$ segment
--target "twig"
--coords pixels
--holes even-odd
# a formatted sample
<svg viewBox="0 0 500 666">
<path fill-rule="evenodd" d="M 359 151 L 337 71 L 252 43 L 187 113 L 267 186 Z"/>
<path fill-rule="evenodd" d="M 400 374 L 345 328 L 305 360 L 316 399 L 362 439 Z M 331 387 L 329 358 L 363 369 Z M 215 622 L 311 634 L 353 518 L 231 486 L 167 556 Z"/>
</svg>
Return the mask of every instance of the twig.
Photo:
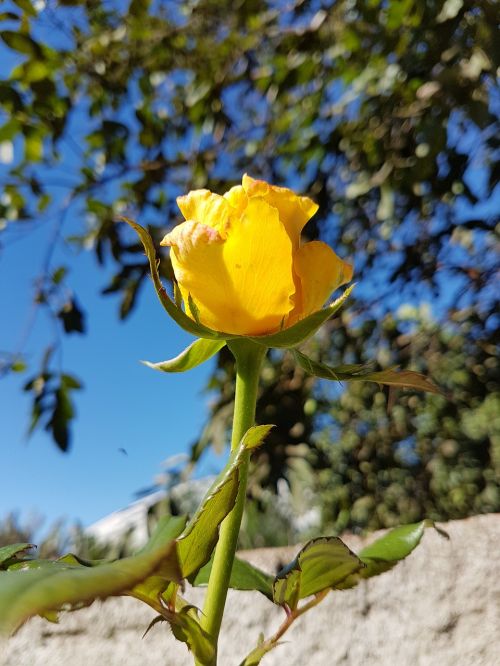
<svg viewBox="0 0 500 666">
<path fill-rule="evenodd" d="M 266 650 L 266 652 L 271 650 L 274 648 L 281 638 L 297 619 L 305 613 L 316 606 L 326 597 L 330 590 L 326 589 L 319 593 L 311 600 L 305 604 L 303 606 L 292 611 L 287 606 L 285 609 L 287 616 L 285 620 L 274 634 L 263 642 L 259 647 Z"/>
</svg>

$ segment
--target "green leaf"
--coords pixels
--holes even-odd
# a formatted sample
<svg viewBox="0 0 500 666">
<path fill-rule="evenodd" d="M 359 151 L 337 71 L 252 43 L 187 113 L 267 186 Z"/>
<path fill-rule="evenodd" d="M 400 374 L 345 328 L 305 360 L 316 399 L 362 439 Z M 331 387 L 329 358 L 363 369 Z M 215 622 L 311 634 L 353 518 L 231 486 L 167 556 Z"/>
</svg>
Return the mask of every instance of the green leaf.
<svg viewBox="0 0 500 666">
<path fill-rule="evenodd" d="M 14 0 L 14 4 L 15 4 L 27 14 L 32 17 L 36 17 L 37 16 L 37 12 L 30 1 L 31 0 Z"/>
<path fill-rule="evenodd" d="M 3 82 L 0 82 L 0 102 L 8 111 L 13 112 L 18 112 L 24 110 L 24 104 L 23 99 L 17 90 L 12 86 L 10 86 Z"/>
<path fill-rule="evenodd" d="M 168 612 L 165 614 L 170 624 L 173 633 L 176 639 L 187 644 L 188 648 L 192 651 L 197 661 L 202 664 L 212 664 L 215 656 L 215 648 L 209 635 L 201 626 L 196 615 L 196 607 L 186 604 L 183 608 L 176 612 Z"/>
<path fill-rule="evenodd" d="M 240 447 L 239 455 L 231 457 L 228 464 L 218 477 L 207 493 L 204 499 L 178 540 L 177 548 L 183 577 L 188 578 L 195 573 L 209 560 L 218 538 L 219 525 L 232 509 L 236 500 L 239 484 L 239 467 L 242 461 L 243 447 Z"/>
<path fill-rule="evenodd" d="M 47 193 L 41 195 L 39 199 L 38 198 L 37 209 L 39 213 L 44 212 L 52 201 L 52 197 Z"/>
<path fill-rule="evenodd" d="M 8 545 L 0 547 L 0 568 L 7 568 L 8 565 L 13 558 L 18 558 L 19 555 L 26 555 L 28 551 L 37 547 L 33 544 L 29 543 L 18 543 L 14 544 Z"/>
<path fill-rule="evenodd" d="M 412 371 L 397 371 L 392 369 L 376 372 L 370 372 L 370 365 L 362 365 L 331 367 L 310 358 L 295 348 L 292 352 L 296 361 L 300 367 L 310 374 L 320 378 L 336 381 L 372 381 L 381 384 L 416 389 L 438 394 L 442 394 L 441 390 L 427 377 L 420 373 Z"/>
<path fill-rule="evenodd" d="M 90 567 L 59 562 L 33 561 L 30 568 L 25 562 L 21 569 L 4 571 L 0 571 L 0 633 L 8 634 L 14 632 L 21 624 L 34 615 L 69 607 L 77 607 L 90 604 L 97 598 L 102 599 L 123 594 L 159 570 L 174 575 L 178 567 L 174 540 L 158 549 L 114 562 Z"/>
<path fill-rule="evenodd" d="M 129 3 L 128 13 L 136 18 L 138 17 L 141 18 L 147 13 L 151 3 L 151 0 L 131 0 L 130 5 Z"/>
<path fill-rule="evenodd" d="M 20 15 L 10 11 L 6 11 L 8 12 L 1 12 L 0 15 L 0 21 L 8 21 L 10 20 L 15 21 L 21 19 Z"/>
<path fill-rule="evenodd" d="M 329 319 L 340 309 L 347 299 L 354 288 L 356 284 L 351 284 L 344 292 L 344 293 L 329 306 L 318 311 L 301 320 L 292 326 L 275 333 L 263 336 L 252 337 L 251 339 L 270 348 L 275 347 L 291 348 L 300 344 L 312 335 Z"/>
<path fill-rule="evenodd" d="M 179 307 L 172 300 L 166 291 L 162 284 L 158 269 L 158 261 L 153 241 L 148 231 L 135 222 L 127 218 L 123 217 L 121 219 L 134 229 L 139 236 L 145 250 L 150 266 L 152 280 L 159 299 L 164 308 L 179 326 L 196 337 L 214 340 L 223 340 L 235 338 L 235 336 L 214 331 L 194 321 Z"/>
<path fill-rule="evenodd" d="M 199 310 L 190 293 L 188 295 L 188 308 L 197 324 L 200 324 L 199 315 Z"/>
<path fill-rule="evenodd" d="M 5 30 L 0 33 L 0 37 L 9 48 L 29 56 L 36 58 L 36 57 L 41 58 L 43 54 L 39 44 L 33 40 L 30 36 L 22 32 Z"/>
<path fill-rule="evenodd" d="M 16 359 L 18 360 L 14 360 L 10 366 L 10 370 L 13 372 L 19 373 L 24 372 L 27 368 L 27 366 L 25 362 L 21 359 Z"/>
<path fill-rule="evenodd" d="M 183 606 L 175 611 L 165 607 L 161 607 L 161 614 L 153 619 L 144 633 L 143 638 L 157 622 L 167 621 L 170 625 L 173 634 L 177 640 L 186 643 L 188 648 L 193 654 L 199 664 L 213 664 L 215 656 L 215 649 L 211 637 L 201 626 L 198 619 L 198 608 L 185 602 Z"/>
<path fill-rule="evenodd" d="M 261 443 L 264 437 L 272 426 L 259 426 L 249 429 L 243 438 L 237 450 L 232 453 L 227 464 L 210 488 L 200 506 L 177 541 L 178 545 L 178 551 L 183 577 L 188 578 L 197 573 L 209 560 L 218 538 L 219 525 L 232 509 L 236 500 L 239 484 L 239 468 L 245 457 L 249 455 L 248 446 L 248 437 L 250 441 L 250 448 L 254 448 Z"/>
<path fill-rule="evenodd" d="M 68 270 L 66 266 L 61 266 L 54 270 L 52 274 L 52 281 L 54 285 L 58 285 L 62 283 L 68 272 Z"/>
<path fill-rule="evenodd" d="M 348 589 L 358 584 L 360 580 L 376 576 L 392 568 L 400 561 L 406 558 L 416 547 L 420 543 L 426 527 L 433 526 L 432 521 L 425 520 L 418 523 L 400 526 L 392 530 L 372 544 L 366 547 L 358 554 L 365 567 L 343 581 L 337 588 L 342 589 Z"/>
<path fill-rule="evenodd" d="M 79 306 L 77 300 L 73 297 L 68 300 L 60 309 L 57 313 L 57 317 L 61 320 L 65 333 L 69 334 L 72 333 L 77 333 L 84 334 L 86 329 L 85 322 L 85 315 Z"/>
<path fill-rule="evenodd" d="M 22 81 L 25 84 L 29 84 L 41 81 L 46 78 L 52 73 L 53 69 L 47 61 L 36 59 L 31 59 L 22 63 L 15 68 L 14 69 L 11 74 L 11 79 Z"/>
<path fill-rule="evenodd" d="M 243 560 L 235 558 L 233 564 L 229 585 L 233 589 L 244 591 L 257 591 L 265 595 L 268 599 L 273 600 L 273 585 L 274 577 Z M 196 586 L 203 586 L 208 584 L 213 562 L 213 558 L 203 567 L 202 567 L 192 582 Z"/>
<path fill-rule="evenodd" d="M 160 597 L 165 598 L 167 589 L 172 585 L 172 580 L 179 581 L 182 577 L 179 564 L 176 560 L 176 568 L 172 576 L 172 571 L 159 569 L 154 575 L 150 576 L 131 589 L 127 594 L 149 605 L 153 608 L 158 611 Z M 159 521 L 154 531 L 146 545 L 138 552 L 143 553 L 153 552 L 169 543 L 180 535 L 185 527 L 186 523 L 186 516 L 181 516 L 177 517 L 171 516 L 163 516 Z"/>
<path fill-rule="evenodd" d="M 258 666 L 261 662 L 262 658 L 269 652 L 273 649 L 282 644 L 281 642 L 264 642 L 262 634 L 261 636 L 261 642 L 252 652 L 248 654 L 246 658 L 241 662 L 239 666 Z"/>
<path fill-rule="evenodd" d="M 20 128 L 19 123 L 15 119 L 11 118 L 5 124 L 0 127 L 0 142 L 6 142 L 11 141 L 14 139 Z"/>
<path fill-rule="evenodd" d="M 422 374 L 414 371 L 405 370 L 401 371 L 396 371 L 392 369 L 384 370 L 384 371 L 369 373 L 360 377 L 359 380 L 363 381 L 366 380 L 388 385 L 421 390 L 432 393 L 442 395 L 442 391 L 433 383 L 431 379 Z M 351 379 L 356 381 L 356 378 Z"/>
<path fill-rule="evenodd" d="M 70 444 L 70 432 L 69 425 L 74 417 L 74 411 L 72 402 L 70 398 L 69 391 L 61 383 L 60 387 L 55 390 L 53 394 L 55 400 L 53 409 L 49 420 L 45 426 L 46 430 L 51 432 L 53 437 L 59 448 L 63 451 L 67 451 Z"/>
<path fill-rule="evenodd" d="M 43 136 L 41 133 L 33 131 L 25 131 L 24 152 L 24 157 L 27 162 L 39 162 L 43 156 Z"/>
<path fill-rule="evenodd" d="M 82 558 L 76 554 L 70 552 L 61 557 L 56 560 L 57 563 L 62 563 L 74 565 L 79 565 L 89 567 L 102 565 L 107 563 L 107 561 L 103 559 L 97 560 L 89 560 Z M 43 563 L 52 566 L 52 562 L 43 560 L 32 560 L 35 567 L 39 566 Z"/>
<path fill-rule="evenodd" d="M 337 537 L 320 537 L 309 542 L 304 546 L 293 561 L 279 572 L 275 579 L 273 587 L 273 597 L 276 604 L 285 605 L 294 610 L 297 606 L 299 600 L 336 586 L 350 575 L 359 570 L 364 566 L 360 559 Z"/>
<path fill-rule="evenodd" d="M 163 362 L 153 363 L 146 361 L 142 361 L 143 364 L 153 369 L 169 373 L 184 372 L 193 368 L 203 363 L 214 355 L 225 346 L 225 340 L 216 340 L 198 339 L 190 345 L 177 356 L 174 358 Z"/>
<path fill-rule="evenodd" d="M 61 376 L 61 384 L 67 389 L 73 390 L 77 390 L 82 389 L 82 383 L 75 377 L 64 372 Z"/>
<path fill-rule="evenodd" d="M 247 450 L 251 450 L 261 445 L 271 429 L 275 427 L 273 424 L 265 424 L 263 425 L 253 426 L 247 430 L 241 441 L 241 445 Z"/>
</svg>

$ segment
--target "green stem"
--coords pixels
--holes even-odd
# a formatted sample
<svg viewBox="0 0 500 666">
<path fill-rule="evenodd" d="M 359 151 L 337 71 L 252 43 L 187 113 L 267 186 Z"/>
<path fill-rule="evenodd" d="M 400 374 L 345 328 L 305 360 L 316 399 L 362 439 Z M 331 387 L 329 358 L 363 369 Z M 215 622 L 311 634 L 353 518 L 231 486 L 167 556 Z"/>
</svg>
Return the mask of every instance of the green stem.
<svg viewBox="0 0 500 666">
<path fill-rule="evenodd" d="M 201 620 L 202 626 L 212 638 L 217 652 L 217 642 L 223 615 L 245 502 L 249 459 L 249 451 L 240 466 L 239 489 L 234 508 L 222 523 L 218 543 L 216 548 Z M 248 340 L 240 339 L 229 342 L 228 346 L 236 360 L 236 387 L 231 450 L 236 449 L 245 433 L 254 423 L 259 378 L 261 368 L 267 349 Z"/>
<path fill-rule="evenodd" d="M 273 649 L 277 645 L 279 641 L 286 632 L 299 617 L 312 608 L 318 605 L 326 596 L 330 590 L 326 589 L 319 593 L 309 602 L 293 611 L 289 611 L 285 620 L 273 636 L 259 644 L 260 645 L 247 656 L 247 660 L 251 663 L 255 663 L 252 657 L 257 657 L 262 658 L 262 656 Z"/>
</svg>

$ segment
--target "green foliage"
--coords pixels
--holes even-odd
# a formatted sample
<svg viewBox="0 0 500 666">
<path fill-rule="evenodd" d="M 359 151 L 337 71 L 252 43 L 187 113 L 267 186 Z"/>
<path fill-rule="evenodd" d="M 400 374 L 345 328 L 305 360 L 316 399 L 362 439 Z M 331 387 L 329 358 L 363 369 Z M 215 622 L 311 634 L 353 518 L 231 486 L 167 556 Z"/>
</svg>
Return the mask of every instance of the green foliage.
<svg viewBox="0 0 500 666">
<path fill-rule="evenodd" d="M 9 561 L 16 558 L 20 555 L 24 555 L 33 548 L 36 546 L 30 543 L 18 543 L 0 547 L 0 564 L 3 568 L 7 568 Z"/>
<path fill-rule="evenodd" d="M 281 515 L 280 502 L 269 494 L 285 484 L 289 490 L 289 514 L 301 515 L 314 508 L 322 515 L 314 528 L 337 534 L 347 530 L 372 530 L 425 519 L 444 521 L 484 512 L 500 511 L 500 498 L 497 480 L 500 473 L 499 432 L 498 331 L 484 327 L 489 315 L 476 315 L 473 308 L 453 311 L 451 322 L 446 326 L 430 317 L 426 309 L 404 307 L 394 316 L 388 315 L 376 321 L 359 317 L 359 309 L 349 310 L 327 324 L 321 334 L 303 348 L 307 356 L 342 371 L 357 372 L 355 365 L 345 366 L 347 360 L 363 365 L 373 358 L 383 369 L 397 364 L 434 379 L 445 395 L 380 387 L 368 382 L 317 382 L 312 390 L 302 371 L 289 359 L 274 355 L 267 360 L 262 377 L 262 387 L 257 407 L 257 422 L 275 421 L 276 425 L 263 447 L 256 452 L 248 490 L 252 500 L 240 540 L 244 547 L 292 543 L 311 536 L 294 518 Z M 221 390 L 221 398 L 214 404 L 211 422 L 193 449 L 193 457 L 200 456 L 200 448 L 210 444 L 223 447 L 230 419 L 232 370 L 224 354 L 220 359 L 215 382 L 208 387 Z"/>
<path fill-rule="evenodd" d="M 261 635 L 257 646 L 239 666 L 256 666 L 268 652 L 276 647 L 284 634 L 300 616 L 314 608 L 332 590 L 343 590 L 357 585 L 361 580 L 378 575 L 391 568 L 411 553 L 421 541 L 425 526 L 429 526 L 427 520 L 417 524 L 403 526 L 391 531 L 366 548 L 357 557 L 340 539 L 333 537 L 321 537 L 308 542 L 293 560 L 278 573 L 273 583 L 274 603 L 284 606 L 286 618 L 275 634 L 266 640 Z M 310 600 L 299 606 L 299 600 L 306 598 Z"/>
<path fill-rule="evenodd" d="M 57 445 L 62 451 L 66 451 L 70 444 L 70 423 L 74 416 L 74 407 L 71 395 L 72 391 L 82 389 L 80 381 L 73 376 L 65 373 L 55 374 L 42 368 L 42 372 L 28 381 L 24 386 L 24 391 L 33 394 L 31 420 L 29 428 L 29 434 L 42 423 L 45 430 L 50 432 Z"/>
<path fill-rule="evenodd" d="M 376 372 L 370 372 L 370 364 L 365 366 L 360 364 L 356 365 L 332 367 L 309 358 L 298 350 L 293 350 L 293 356 L 300 367 L 313 376 L 334 381 L 371 381 L 380 384 L 414 389 L 439 394 L 439 390 L 428 377 L 422 374 L 407 370 L 398 372 L 392 369 Z"/>
<path fill-rule="evenodd" d="M 208 562 L 218 537 L 218 527 L 222 521 L 232 509 L 236 500 L 239 484 L 239 471 L 247 451 L 255 448 L 260 445 L 272 426 L 255 426 L 246 432 L 238 448 L 232 453 L 226 466 L 214 482 L 194 515 L 178 539 L 178 550 L 183 576 L 187 578 L 197 573 L 200 568 Z"/>
<path fill-rule="evenodd" d="M 411 554 L 421 541 L 425 528 L 434 525 L 429 521 L 422 522 L 398 527 L 387 533 L 356 555 L 337 537 L 322 537 L 311 540 L 300 551 L 294 559 L 277 574 L 273 587 L 275 604 L 286 605 L 290 610 L 296 610 L 299 600 L 322 592 L 329 589 L 348 589 L 354 587 L 361 581 L 384 573 Z"/>
<path fill-rule="evenodd" d="M 215 655 L 215 649 L 209 635 L 204 631 L 199 622 L 198 617 L 197 610 L 194 606 L 186 605 L 173 615 L 170 624 L 172 632 L 176 639 L 187 644 L 194 656 L 200 664 L 208 664 L 212 663 Z"/>
<path fill-rule="evenodd" d="M 178 548 L 180 536 L 185 527 L 186 519 L 182 517 L 166 517 L 160 520 L 154 533 L 144 548 L 134 556 L 112 562 L 102 560 L 90 561 L 70 553 L 56 560 L 31 559 L 28 554 L 33 544 L 19 543 L 0 548 L 0 632 L 11 633 L 27 618 L 39 614 L 51 621 L 56 621 L 60 610 L 74 610 L 90 603 L 96 598 L 104 599 L 110 596 L 123 595 L 131 596 L 151 606 L 161 614 L 158 618 L 169 622 L 175 637 L 186 643 L 196 657 L 203 663 L 208 663 L 214 652 L 212 641 L 199 624 L 196 609 L 185 602 L 176 591 L 181 580 L 182 549 Z M 205 509 L 210 515 L 212 507 L 205 502 Z M 217 532 L 217 523 L 210 527 Z"/>
<path fill-rule="evenodd" d="M 258 666 L 265 655 L 272 649 L 278 645 L 278 643 L 274 644 L 271 647 L 263 642 L 263 635 L 262 638 L 262 644 L 260 644 L 241 662 L 239 666 Z"/>
<path fill-rule="evenodd" d="M 429 521 L 422 521 L 419 523 L 406 525 L 395 528 L 377 540 L 372 544 L 362 549 L 358 555 L 364 566 L 353 574 L 348 576 L 338 585 L 336 589 L 347 589 L 356 585 L 360 580 L 373 577 L 391 569 L 400 561 L 406 558 L 420 542 L 426 528 L 430 525 Z"/>
<path fill-rule="evenodd" d="M 244 591 L 250 591 L 254 590 L 258 591 L 271 600 L 273 600 L 273 577 L 243 560 L 236 557 L 234 560 L 229 584 L 232 589 Z M 201 568 L 196 576 L 192 581 L 194 586 L 203 586 L 208 584 L 209 579 L 212 568 L 213 559 L 209 561 L 205 566 Z"/>
<path fill-rule="evenodd" d="M 140 244 L 113 221 L 126 209 L 149 224 L 155 243 L 164 235 L 164 226 L 179 220 L 174 197 L 198 186 L 221 192 L 245 171 L 281 184 L 292 184 L 321 204 L 319 213 L 306 229 L 311 238 L 321 233 L 344 256 L 354 257 L 359 309 L 370 322 L 378 321 L 392 305 L 395 292 L 410 298 L 429 289 L 453 288 L 460 307 L 472 305 L 471 321 L 479 315 L 488 338 L 496 324 L 484 325 L 498 306 L 498 295 L 492 287 L 498 259 L 494 216 L 484 212 L 498 182 L 498 119 L 495 99 L 499 58 L 496 35 L 496 5 L 489 0 L 471 3 L 339 1 L 324 11 L 306 3 L 218 3 L 202 0 L 181 13 L 175 3 L 160 13 L 153 2 L 130 2 L 127 7 L 101 2 L 50 2 L 39 14 L 28 1 L 15 3 L 15 10 L 0 13 L 0 46 L 18 61 L 0 82 L 0 141 L 19 144 L 23 149 L 3 179 L 4 195 L 0 203 L 0 226 L 7 235 L 29 219 L 41 224 L 54 210 L 62 187 L 82 223 L 68 227 L 67 210 L 61 214 L 58 237 L 92 250 L 101 265 L 111 260 L 115 272 L 103 292 L 120 296 L 119 315 L 124 318 L 133 309 L 149 269 Z M 71 278 L 65 274 L 45 306 L 64 330 L 66 320 L 59 316 Z M 158 271 L 163 278 L 172 278 L 170 262 L 162 255 Z M 290 436 L 278 429 L 274 437 L 286 449 Z M 4 372 L 13 370 L 9 355 L 0 363 Z M 284 385 L 275 385 L 275 402 L 285 393 Z M 41 279 L 50 276 L 54 268 L 49 260 Z M 481 187 L 470 175 L 483 173 Z M 443 307 L 442 321 L 453 315 Z M 74 138 L 75 116 L 80 133 Z M 345 364 L 343 353 L 334 363 Z M 69 168 L 64 157 L 72 152 Z M 401 356 L 394 364 L 405 367 Z"/>
<path fill-rule="evenodd" d="M 310 542 L 303 547 L 295 559 L 278 574 L 273 585 L 273 599 L 276 604 L 285 606 L 295 611 L 300 600 L 336 586 L 349 576 L 360 570 L 364 565 L 353 552 L 337 537 L 320 537 Z"/>
<path fill-rule="evenodd" d="M 27 542 L 0 547 L 0 633 L 11 633 L 30 617 L 37 614 L 50 621 L 56 621 L 60 610 L 75 610 L 91 603 L 96 598 L 105 599 L 110 596 L 129 595 L 149 605 L 159 613 L 146 630 L 162 620 L 168 622 L 175 637 L 191 650 L 198 663 L 209 665 L 216 662 L 213 638 L 200 625 L 198 609 L 182 598 L 178 591 L 183 578 L 181 571 L 189 565 L 181 547 L 183 535 L 188 534 L 203 542 L 205 537 L 199 526 L 205 522 L 199 511 L 187 529 L 184 517 L 160 519 L 156 530 L 144 548 L 133 556 L 112 562 L 103 560 L 89 561 L 70 553 L 56 560 L 32 559 L 29 554 L 34 545 Z M 428 522 L 404 526 L 391 531 L 361 551 L 358 557 L 337 537 L 321 537 L 308 542 L 291 562 L 274 577 L 239 559 L 235 559 L 229 585 L 236 590 L 254 590 L 263 594 L 272 602 L 285 608 L 286 619 L 276 633 L 265 641 L 262 636 L 259 643 L 242 664 L 258 664 L 264 655 L 278 645 L 279 640 L 295 620 L 318 604 L 330 590 L 351 588 L 364 579 L 383 573 L 410 554 L 420 541 Z M 207 584 L 212 565 L 211 561 L 198 571 L 193 571 L 192 582 L 196 585 Z M 211 516 L 220 483 L 207 494 L 201 513 Z"/>
<path fill-rule="evenodd" d="M 163 605 L 168 602 L 175 592 L 177 583 L 181 582 L 182 574 L 178 550 L 176 550 L 175 564 L 176 568 L 174 577 L 169 572 L 161 568 L 153 574 L 141 580 L 132 588 L 125 593 L 149 605 L 154 609 L 162 611 L 162 618 L 164 613 Z M 164 516 L 158 523 L 148 542 L 141 550 L 139 554 L 154 552 L 177 539 L 185 527 L 186 517 L 178 517 Z"/>
<path fill-rule="evenodd" d="M 185 528 L 187 520 L 185 516 L 162 516 L 158 521 L 153 532 L 150 537 L 147 543 L 139 552 L 149 552 L 179 537 Z"/>
<path fill-rule="evenodd" d="M 68 563 L 61 560 L 54 562 L 39 560 L 27 560 L 20 558 L 16 561 L 8 560 L 8 567 L 0 573 L 0 632 L 5 633 L 13 632 L 30 616 L 58 610 L 64 606 L 80 606 L 90 603 L 95 599 L 121 594 L 149 576 L 161 567 L 163 572 L 166 568 L 169 575 L 175 577 L 175 541 L 153 551 L 115 562 L 94 566 L 87 566 L 80 563 Z"/>
<path fill-rule="evenodd" d="M 328 406 L 321 406 L 317 413 L 324 426 L 317 438 L 317 446 L 327 457 L 326 463 L 315 478 L 318 504 L 322 506 L 324 527 L 335 530 L 387 527 L 428 517 L 434 520 L 447 520 L 500 509 L 500 497 L 498 492 L 500 423 L 493 410 L 500 400 L 500 388 L 498 380 L 497 333 L 486 332 L 470 321 L 468 314 L 458 311 L 452 324 L 445 327 L 415 313 L 398 321 L 389 316 L 378 323 L 382 336 L 379 355 L 389 366 L 396 357 L 402 359 L 402 364 L 433 377 L 449 396 L 387 393 L 367 383 L 352 384 Z M 372 352 L 366 329 L 338 327 L 332 333 L 334 340 L 343 339 L 342 346 L 362 358 Z M 380 339 L 372 322 L 372 344 L 380 345 Z M 311 463 L 318 468 L 318 460 L 310 457 Z M 322 385 L 319 390 L 329 395 L 326 386 Z M 325 355 L 335 358 L 336 354 L 329 351 Z"/>
<path fill-rule="evenodd" d="M 245 434 L 243 438 L 241 443 L 243 448 L 249 451 L 253 450 L 260 446 L 268 435 L 274 426 L 274 425 L 265 424 L 263 425 L 255 426 L 249 429 Z"/>
<path fill-rule="evenodd" d="M 360 581 L 386 572 L 408 556 L 419 545 L 426 527 L 434 526 L 429 520 L 394 528 L 355 555 L 338 537 L 319 537 L 308 542 L 291 562 L 282 568 L 274 578 L 245 561 L 235 558 L 229 587 L 239 590 L 257 590 L 278 605 L 286 605 L 289 610 L 296 610 L 299 600 L 322 592 L 326 589 L 348 589 L 357 585 Z M 201 569 L 193 580 L 193 585 L 207 585 L 212 565 L 212 560 Z"/>
<path fill-rule="evenodd" d="M 176 636 L 187 643 L 196 655 L 206 657 L 208 648 L 212 648 L 211 642 L 200 626 L 196 615 L 179 597 L 180 609 L 168 604 L 177 595 L 175 586 L 184 578 L 196 575 L 200 568 L 208 562 L 218 538 L 219 525 L 233 507 L 239 487 L 239 470 L 248 449 L 257 447 L 269 431 L 270 426 L 260 426 L 249 430 L 223 470 L 207 493 L 199 508 L 188 523 L 184 517 L 165 517 L 160 520 L 147 545 L 136 555 L 114 562 L 88 561 L 70 554 L 53 561 L 28 559 L 24 556 L 31 543 L 18 543 L 0 548 L 0 632 L 11 633 L 30 616 L 52 614 L 62 608 L 72 608 L 91 603 L 94 599 L 126 594 L 134 597 L 150 605 L 169 621 Z"/>
</svg>

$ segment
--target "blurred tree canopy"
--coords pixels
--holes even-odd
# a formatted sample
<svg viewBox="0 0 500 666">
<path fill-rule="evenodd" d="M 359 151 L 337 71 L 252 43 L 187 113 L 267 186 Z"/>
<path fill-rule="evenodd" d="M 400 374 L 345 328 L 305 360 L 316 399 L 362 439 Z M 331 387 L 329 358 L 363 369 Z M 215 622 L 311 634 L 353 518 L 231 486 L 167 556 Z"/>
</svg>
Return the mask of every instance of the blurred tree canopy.
<svg viewBox="0 0 500 666">
<path fill-rule="evenodd" d="M 157 2 L 133 0 L 128 4 L 98 0 L 15 0 L 3 3 L 0 14 L 1 52 L 12 65 L 0 81 L 0 146 L 4 162 L 13 161 L 1 171 L 0 244 L 30 220 L 43 225 L 50 215 L 59 215 L 54 243 L 76 243 L 94 253 L 101 264 L 114 266 L 114 276 L 102 292 L 120 294 L 120 318 L 128 316 L 149 271 L 141 246 L 115 219 L 123 211 L 146 224 L 157 239 L 179 219 L 174 197 L 196 187 L 223 191 L 240 179 L 243 172 L 308 193 L 321 207 L 306 231 L 310 237 L 320 236 L 355 262 L 356 298 L 311 344 L 311 353 L 337 364 L 375 359 L 383 368 L 396 363 L 431 374 L 451 397 L 388 394 L 369 384 L 353 384 L 335 391 L 324 382 L 312 382 L 279 355 L 272 356 L 264 372 L 258 419 L 279 423 L 259 456 L 250 490 L 257 503 L 284 478 L 299 499 L 307 486 L 323 506 L 323 521 L 334 529 L 384 526 L 428 516 L 442 519 L 499 509 L 500 449 L 498 348 L 499 342 L 499 175 L 498 4 L 493 0 L 429 0 L 248 1 L 204 0 Z M 62 451 L 68 449 L 76 378 L 55 366 L 49 349 L 25 387 L 33 396 L 32 427 L 46 427 Z M 68 298 L 71 276 L 66 265 L 54 265 L 49 247 L 35 298 L 66 334 L 83 334 L 92 321 L 76 293 Z M 192 451 L 195 461 L 207 446 L 224 444 L 230 411 L 231 374 L 222 354 L 209 388 L 218 392 L 209 424 Z M 24 370 L 22 350 L 2 354 L 0 372 Z M 77 212 L 82 225 L 67 238 L 68 211 Z M 431 303 L 431 312 L 409 311 L 405 303 Z M 166 255 L 160 265 L 165 279 L 172 275 Z"/>
</svg>

